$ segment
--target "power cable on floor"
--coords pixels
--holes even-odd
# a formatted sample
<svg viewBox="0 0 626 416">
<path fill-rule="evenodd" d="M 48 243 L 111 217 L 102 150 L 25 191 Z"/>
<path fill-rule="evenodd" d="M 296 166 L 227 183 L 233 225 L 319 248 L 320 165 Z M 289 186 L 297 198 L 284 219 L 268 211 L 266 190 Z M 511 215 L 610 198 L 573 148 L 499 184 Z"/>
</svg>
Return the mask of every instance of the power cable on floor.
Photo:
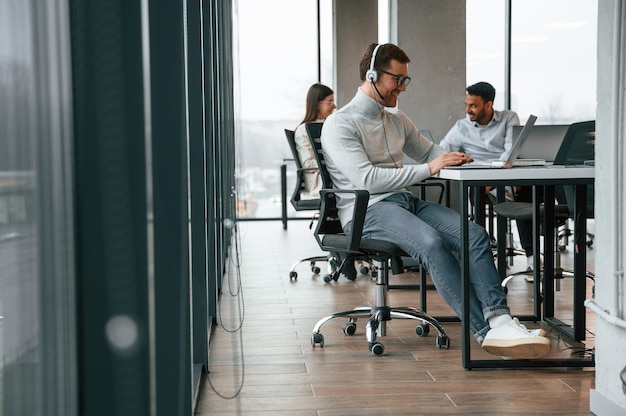
<svg viewBox="0 0 626 416">
<path fill-rule="evenodd" d="M 228 285 L 228 291 L 222 291 L 222 293 L 228 293 L 236 305 L 236 309 L 238 313 L 239 321 L 233 328 L 227 328 L 222 319 L 224 315 L 223 310 L 226 306 L 225 298 L 219 301 L 217 314 L 218 326 L 228 333 L 234 333 L 238 332 L 239 346 L 239 358 L 241 370 L 241 381 L 232 395 L 227 395 L 219 392 L 216 388 L 212 381 L 211 372 L 208 371 L 207 380 L 212 390 L 220 397 L 224 399 L 233 399 L 239 395 L 244 384 L 245 378 L 245 366 L 243 344 L 243 333 L 242 328 L 245 315 L 245 306 L 241 281 L 241 263 L 240 238 L 238 230 L 237 221 L 231 223 L 233 227 L 233 234 L 232 243 L 229 247 L 229 260 L 226 264 L 226 269 L 222 281 L 222 288 Z"/>
</svg>

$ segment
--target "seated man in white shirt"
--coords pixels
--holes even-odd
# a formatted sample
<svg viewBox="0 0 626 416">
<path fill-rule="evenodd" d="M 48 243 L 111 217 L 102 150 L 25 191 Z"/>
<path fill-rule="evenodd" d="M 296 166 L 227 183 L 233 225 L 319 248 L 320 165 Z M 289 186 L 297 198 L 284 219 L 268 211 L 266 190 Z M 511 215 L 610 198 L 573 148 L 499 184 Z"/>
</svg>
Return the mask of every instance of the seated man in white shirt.
<svg viewBox="0 0 626 416">
<path fill-rule="evenodd" d="M 467 153 L 475 160 L 481 162 L 497 159 L 504 160 L 508 158 L 513 144 L 513 126 L 520 124 L 519 116 L 512 110 L 494 110 L 495 88 L 487 82 L 479 82 L 466 88 L 467 93 L 465 97 L 466 117 L 457 121 L 439 144 L 448 151 L 461 151 Z M 532 271 L 533 264 L 533 250 L 532 221 L 524 220 L 517 220 L 517 227 L 521 245 L 527 257 L 527 271 Z M 530 201 L 532 194 L 529 187 L 516 187 L 514 200 L 523 201 Z"/>
</svg>

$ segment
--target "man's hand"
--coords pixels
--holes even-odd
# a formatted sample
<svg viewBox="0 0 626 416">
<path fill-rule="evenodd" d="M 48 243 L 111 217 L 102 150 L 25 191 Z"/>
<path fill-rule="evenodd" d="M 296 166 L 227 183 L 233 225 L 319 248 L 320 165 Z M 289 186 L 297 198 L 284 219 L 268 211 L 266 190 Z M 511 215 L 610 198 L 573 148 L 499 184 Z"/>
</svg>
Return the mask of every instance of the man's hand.
<svg viewBox="0 0 626 416">
<path fill-rule="evenodd" d="M 430 174 L 433 175 L 437 174 L 441 169 L 447 166 L 452 166 L 461 165 L 466 163 L 473 162 L 473 158 L 466 154 L 461 152 L 454 151 L 442 155 L 433 160 L 428 163 L 430 170 Z"/>
</svg>

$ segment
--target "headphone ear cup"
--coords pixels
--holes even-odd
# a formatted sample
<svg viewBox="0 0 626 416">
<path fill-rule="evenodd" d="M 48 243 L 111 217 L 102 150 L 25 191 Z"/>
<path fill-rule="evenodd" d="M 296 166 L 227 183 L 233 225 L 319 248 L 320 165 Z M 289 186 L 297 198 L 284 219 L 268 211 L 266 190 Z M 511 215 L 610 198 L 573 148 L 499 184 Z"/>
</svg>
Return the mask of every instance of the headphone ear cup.
<svg viewBox="0 0 626 416">
<path fill-rule="evenodd" d="M 376 82 L 378 77 L 378 73 L 377 70 L 373 70 L 371 69 L 366 72 L 366 79 L 371 82 Z"/>
<path fill-rule="evenodd" d="M 372 83 L 376 82 L 378 78 L 378 72 L 375 68 L 375 64 L 376 56 L 377 52 L 381 45 L 377 44 L 373 50 L 372 53 L 369 70 L 366 73 L 366 80 L 367 80 Z"/>
</svg>

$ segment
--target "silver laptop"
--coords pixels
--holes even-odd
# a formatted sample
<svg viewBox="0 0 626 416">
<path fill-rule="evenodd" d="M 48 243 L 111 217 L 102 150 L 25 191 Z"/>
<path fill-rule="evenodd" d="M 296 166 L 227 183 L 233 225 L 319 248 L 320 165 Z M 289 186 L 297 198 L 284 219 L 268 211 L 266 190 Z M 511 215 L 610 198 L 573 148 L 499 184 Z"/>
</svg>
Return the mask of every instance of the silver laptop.
<svg viewBox="0 0 626 416">
<path fill-rule="evenodd" d="M 519 154 L 531 131 L 537 118 L 537 117 L 531 114 L 519 135 L 513 145 L 510 154 L 506 160 L 494 160 L 483 162 L 474 162 L 458 166 L 449 166 L 445 169 L 492 168 L 510 168 L 514 166 L 538 166 L 545 165 L 545 159 L 518 159 Z"/>
<path fill-rule="evenodd" d="M 535 125 L 532 130 L 524 146 L 519 153 L 519 158 L 524 159 L 544 159 L 548 162 L 553 162 L 562 143 L 569 126 L 568 124 L 553 124 L 551 125 Z M 513 126 L 513 137 L 517 137 L 524 126 Z"/>
</svg>

